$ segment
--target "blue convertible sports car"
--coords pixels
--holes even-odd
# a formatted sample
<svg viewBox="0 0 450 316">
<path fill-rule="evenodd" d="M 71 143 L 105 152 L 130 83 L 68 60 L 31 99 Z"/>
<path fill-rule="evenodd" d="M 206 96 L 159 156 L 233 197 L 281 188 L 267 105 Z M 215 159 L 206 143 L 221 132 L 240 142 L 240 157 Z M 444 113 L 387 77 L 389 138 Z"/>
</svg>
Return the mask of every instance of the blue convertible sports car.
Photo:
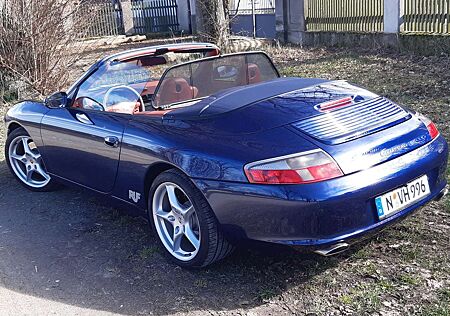
<svg viewBox="0 0 450 316">
<path fill-rule="evenodd" d="M 215 45 L 198 43 L 150 47 L 117 54 L 98 61 L 66 92 L 55 93 L 42 102 L 25 101 L 11 108 L 5 117 L 8 134 L 5 150 L 10 171 L 26 187 L 35 191 L 48 191 L 58 182 L 72 183 L 134 206 L 146 214 L 168 256 L 183 267 L 203 267 L 225 257 L 240 240 L 247 239 L 306 248 L 323 255 L 330 255 L 343 251 L 354 241 L 404 217 L 431 200 L 441 198 L 446 192 L 447 143 L 429 119 L 387 99 L 344 81 L 298 78 L 281 78 L 269 57 L 261 51 L 222 55 Z"/>
</svg>

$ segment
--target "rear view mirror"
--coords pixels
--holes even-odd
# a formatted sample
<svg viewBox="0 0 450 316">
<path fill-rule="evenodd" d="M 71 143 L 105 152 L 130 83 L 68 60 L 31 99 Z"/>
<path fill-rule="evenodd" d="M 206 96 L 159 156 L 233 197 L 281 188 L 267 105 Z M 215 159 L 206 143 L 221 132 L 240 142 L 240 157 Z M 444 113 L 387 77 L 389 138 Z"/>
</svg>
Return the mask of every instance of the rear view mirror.
<svg viewBox="0 0 450 316">
<path fill-rule="evenodd" d="M 64 92 L 56 92 L 45 99 L 45 105 L 50 108 L 63 108 L 67 106 L 68 98 L 66 93 Z"/>
</svg>

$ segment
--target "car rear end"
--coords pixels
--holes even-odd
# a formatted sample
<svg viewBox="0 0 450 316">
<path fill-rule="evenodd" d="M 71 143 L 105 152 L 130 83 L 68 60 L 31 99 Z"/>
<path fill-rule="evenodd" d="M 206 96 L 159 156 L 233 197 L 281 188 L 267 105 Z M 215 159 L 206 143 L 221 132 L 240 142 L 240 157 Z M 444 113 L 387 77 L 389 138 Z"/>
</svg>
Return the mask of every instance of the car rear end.
<svg viewBox="0 0 450 316">
<path fill-rule="evenodd" d="M 308 103 L 317 113 L 283 126 L 299 136 L 291 139 L 292 143 L 304 141 L 314 144 L 315 149 L 248 162 L 243 168 L 249 183 L 217 182 L 198 179 L 197 184 L 204 192 L 216 213 L 219 221 L 231 235 L 296 246 L 310 246 L 328 253 L 345 248 L 347 243 L 384 227 L 404 217 L 430 201 L 441 198 L 447 190 L 446 171 L 448 156 L 448 144 L 428 118 L 403 108 L 385 98 L 372 95 L 361 95 L 352 91 L 330 100 Z M 297 92 L 290 95 L 299 100 Z"/>
<path fill-rule="evenodd" d="M 439 136 L 434 140 L 402 156 L 361 171 L 327 180 L 302 184 L 276 184 L 219 182 L 212 180 L 196 180 L 197 184 L 206 195 L 220 222 L 233 238 L 241 237 L 296 246 L 310 246 L 319 247 L 331 245 L 357 238 L 406 216 L 413 211 L 436 198 L 441 198 L 446 188 L 445 173 L 448 155 L 448 147 L 443 137 Z M 416 180 L 422 186 L 425 180 L 428 185 L 417 199 L 409 199 L 409 203 L 401 205 L 392 211 L 379 212 L 376 200 L 398 190 L 403 190 Z"/>
</svg>

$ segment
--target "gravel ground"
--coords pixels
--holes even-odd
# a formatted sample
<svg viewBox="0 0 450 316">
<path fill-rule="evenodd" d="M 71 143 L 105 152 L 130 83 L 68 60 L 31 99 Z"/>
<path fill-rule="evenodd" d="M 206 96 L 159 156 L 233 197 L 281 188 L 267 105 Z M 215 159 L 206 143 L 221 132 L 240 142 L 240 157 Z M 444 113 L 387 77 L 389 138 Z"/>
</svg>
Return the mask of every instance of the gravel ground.
<svg viewBox="0 0 450 316">
<path fill-rule="evenodd" d="M 8 172 L 3 153 L 5 133 L 3 128 L 0 133 L 1 152 L 0 159 L 0 315 L 38 315 L 61 314 L 75 315 L 115 313 L 133 315 L 191 313 L 201 315 L 231 314 L 238 315 L 450 315 L 450 200 L 429 204 L 401 223 L 384 231 L 374 239 L 354 247 L 346 253 L 329 259 L 297 253 L 290 250 L 253 249 L 243 248 L 224 261 L 202 271 L 183 270 L 167 262 L 156 247 L 156 237 L 142 219 L 130 216 L 125 210 L 114 208 L 90 193 L 67 187 L 52 193 L 31 193 L 22 188 Z M 350 80 L 420 111 L 434 119 L 442 133 L 449 139 L 450 81 L 450 58 L 444 56 L 427 58 L 376 52 L 315 49 L 307 50 L 286 47 L 281 50 L 270 49 L 284 75 Z M 87 65 L 85 61 L 80 63 L 83 68 Z"/>
</svg>

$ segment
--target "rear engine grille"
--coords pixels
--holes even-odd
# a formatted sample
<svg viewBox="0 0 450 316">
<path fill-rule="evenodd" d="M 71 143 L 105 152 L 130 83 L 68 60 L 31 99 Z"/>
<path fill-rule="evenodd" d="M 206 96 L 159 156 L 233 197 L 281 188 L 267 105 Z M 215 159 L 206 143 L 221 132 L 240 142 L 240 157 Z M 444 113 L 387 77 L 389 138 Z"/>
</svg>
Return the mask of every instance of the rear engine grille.
<svg viewBox="0 0 450 316">
<path fill-rule="evenodd" d="M 412 116 L 398 105 L 383 97 L 379 97 L 332 111 L 295 123 L 294 126 L 309 135 L 326 143 L 335 144 L 340 143 L 369 134 L 394 125 L 409 119 Z"/>
</svg>

